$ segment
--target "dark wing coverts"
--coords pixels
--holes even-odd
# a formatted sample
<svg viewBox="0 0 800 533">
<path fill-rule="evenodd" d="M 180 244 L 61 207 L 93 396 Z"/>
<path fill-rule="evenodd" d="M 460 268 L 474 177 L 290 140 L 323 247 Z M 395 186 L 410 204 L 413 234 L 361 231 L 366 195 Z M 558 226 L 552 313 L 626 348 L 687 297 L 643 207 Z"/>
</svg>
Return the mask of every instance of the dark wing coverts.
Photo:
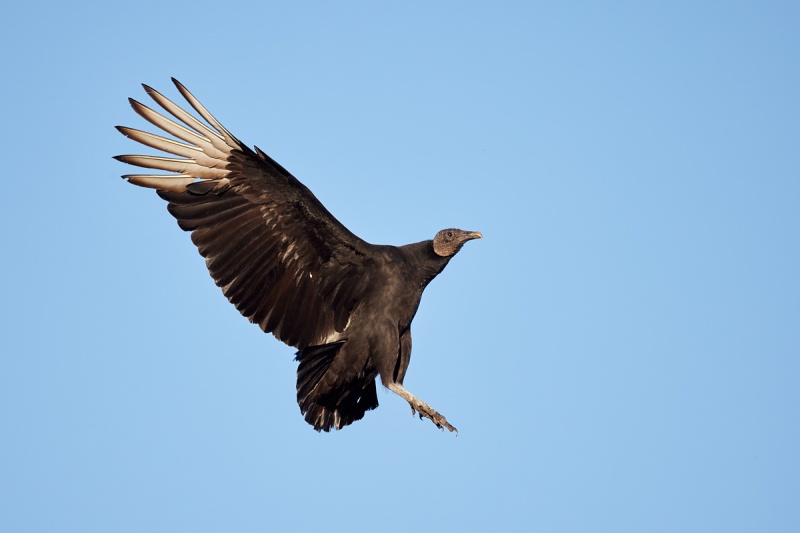
<svg viewBox="0 0 800 533">
<path fill-rule="evenodd" d="M 181 123 L 176 122 L 134 100 L 129 100 L 135 111 L 149 122 L 176 137 L 179 141 L 124 127 L 117 127 L 123 134 L 147 146 L 173 154 L 180 158 L 131 155 L 117 156 L 118 160 L 137 166 L 171 172 L 176 174 L 140 174 L 122 176 L 137 185 L 157 189 L 160 196 L 169 202 L 168 208 L 183 230 L 192 231 L 192 239 L 206 261 L 210 274 L 228 299 L 246 317 L 287 344 L 299 349 L 338 340 L 359 297 L 360 288 L 366 286 L 372 246 L 357 237 L 336 220 L 305 186 L 258 148 L 253 151 L 228 132 L 180 83 L 173 79 L 179 91 L 191 106 L 208 124 L 202 122 L 148 86 L 143 86 L 152 99 Z"/>
</svg>

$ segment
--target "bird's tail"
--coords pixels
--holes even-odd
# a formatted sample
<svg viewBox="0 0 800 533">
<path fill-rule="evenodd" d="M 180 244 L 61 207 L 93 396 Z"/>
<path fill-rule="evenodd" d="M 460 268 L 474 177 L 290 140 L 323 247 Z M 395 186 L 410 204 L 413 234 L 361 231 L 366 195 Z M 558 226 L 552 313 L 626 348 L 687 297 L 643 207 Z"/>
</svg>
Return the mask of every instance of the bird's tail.
<svg viewBox="0 0 800 533">
<path fill-rule="evenodd" d="M 297 400 L 306 421 L 318 431 L 328 431 L 332 428 L 339 429 L 363 418 L 365 412 L 379 406 L 374 375 L 365 375 L 343 382 L 329 372 L 330 367 L 340 349 L 344 344 L 344 340 L 324 345 L 311 346 L 297 352 L 296 360 L 300 362 L 297 373 Z"/>
</svg>

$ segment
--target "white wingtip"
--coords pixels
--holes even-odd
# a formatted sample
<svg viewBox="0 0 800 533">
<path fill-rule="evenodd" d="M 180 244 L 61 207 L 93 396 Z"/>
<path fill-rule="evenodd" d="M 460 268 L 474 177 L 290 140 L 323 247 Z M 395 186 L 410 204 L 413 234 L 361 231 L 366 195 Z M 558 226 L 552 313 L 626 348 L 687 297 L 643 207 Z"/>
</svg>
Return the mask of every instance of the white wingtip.
<svg viewBox="0 0 800 533">
<path fill-rule="evenodd" d="M 196 181 L 213 181 L 214 185 L 204 190 L 214 190 L 229 185 L 231 171 L 227 169 L 229 157 L 234 150 L 241 148 L 241 143 L 227 131 L 183 85 L 173 78 L 173 82 L 189 104 L 210 125 L 206 124 L 147 85 L 143 84 L 144 89 L 152 99 L 179 122 L 174 121 L 133 99 L 128 100 L 135 111 L 146 120 L 178 140 L 123 126 L 116 126 L 122 134 L 146 146 L 181 157 L 176 158 L 146 155 L 126 155 L 116 156 L 117 160 L 136 166 L 177 173 L 174 175 L 128 175 L 122 176 L 135 185 L 167 191 L 185 191 L 190 184 Z"/>
<path fill-rule="evenodd" d="M 194 177 L 181 175 L 175 176 L 147 175 L 125 175 L 121 177 L 126 179 L 132 184 L 143 187 L 172 192 L 184 192 L 187 186 L 195 181 Z"/>
</svg>

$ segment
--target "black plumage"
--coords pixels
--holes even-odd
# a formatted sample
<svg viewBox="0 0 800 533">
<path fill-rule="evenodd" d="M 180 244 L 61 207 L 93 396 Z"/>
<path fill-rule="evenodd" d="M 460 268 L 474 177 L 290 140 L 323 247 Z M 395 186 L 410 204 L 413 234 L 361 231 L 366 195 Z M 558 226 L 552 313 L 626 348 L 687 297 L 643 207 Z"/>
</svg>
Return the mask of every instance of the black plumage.
<svg viewBox="0 0 800 533">
<path fill-rule="evenodd" d="M 123 162 L 172 174 L 135 174 L 122 176 L 135 185 L 156 189 L 183 230 L 189 231 L 214 280 L 241 314 L 298 351 L 297 400 L 305 419 L 317 430 L 339 429 L 363 417 L 365 412 L 378 406 L 375 379 L 378 375 L 385 386 L 408 401 L 412 409 L 441 428 L 456 430 L 445 418 L 402 387 L 411 352 L 410 326 L 424 289 L 468 240 L 482 237 L 480 233 L 453 229 L 441 230 L 433 239 L 400 247 L 370 244 L 357 237 L 332 216 L 309 190 L 281 166 L 256 147 L 253 151 L 228 132 L 179 82 L 172 81 L 205 124 L 145 84 L 145 90 L 176 122 L 132 99 L 132 108 L 150 123 L 172 135 L 173 139 L 126 127 L 116 127 L 123 134 L 147 146 L 179 157 L 124 155 L 115 158 Z"/>
</svg>

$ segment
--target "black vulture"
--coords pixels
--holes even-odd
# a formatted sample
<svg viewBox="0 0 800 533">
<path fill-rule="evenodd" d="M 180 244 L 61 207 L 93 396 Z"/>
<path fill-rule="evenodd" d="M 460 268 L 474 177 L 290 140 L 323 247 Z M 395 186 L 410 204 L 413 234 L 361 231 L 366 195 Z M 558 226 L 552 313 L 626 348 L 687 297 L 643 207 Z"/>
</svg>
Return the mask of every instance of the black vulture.
<svg viewBox="0 0 800 533">
<path fill-rule="evenodd" d="M 383 385 L 406 400 L 414 413 L 431 420 L 438 428 L 456 429 L 443 416 L 402 387 L 412 348 L 410 326 L 418 308 L 423 291 L 467 241 L 483 236 L 478 232 L 444 228 L 433 239 L 398 247 L 366 243 L 341 224 L 303 184 L 256 146 L 252 151 L 218 122 L 183 85 L 173 78 L 176 88 L 206 124 L 145 84 L 146 93 L 177 122 L 130 98 L 133 110 L 153 125 L 172 135 L 174 139 L 118 125 L 120 133 L 146 146 L 177 156 L 120 155 L 117 161 L 173 174 L 133 174 L 121 176 L 134 185 L 155 189 L 200 252 L 215 283 L 243 316 L 297 351 L 297 400 L 306 421 L 318 430 L 339 429 L 363 417 L 365 412 L 378 406 L 375 378 L 379 376 Z"/>
</svg>

